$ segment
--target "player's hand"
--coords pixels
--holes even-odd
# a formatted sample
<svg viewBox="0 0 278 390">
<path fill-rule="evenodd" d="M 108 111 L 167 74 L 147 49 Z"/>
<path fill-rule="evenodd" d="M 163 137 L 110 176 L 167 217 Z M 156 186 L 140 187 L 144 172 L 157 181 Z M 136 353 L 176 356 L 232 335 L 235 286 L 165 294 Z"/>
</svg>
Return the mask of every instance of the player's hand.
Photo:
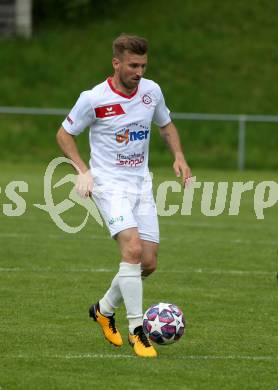
<svg viewBox="0 0 278 390">
<path fill-rule="evenodd" d="M 90 170 L 87 170 L 85 173 L 79 172 L 77 179 L 76 186 L 76 188 L 75 186 L 77 192 L 80 197 L 85 198 L 91 195 L 93 187 L 93 179 Z"/>
<path fill-rule="evenodd" d="M 177 155 L 173 165 L 173 168 L 177 177 L 183 176 L 182 177 L 182 183 L 184 187 L 188 184 L 190 183 L 191 173 L 191 172 L 190 168 L 185 160 L 183 155 Z"/>
</svg>

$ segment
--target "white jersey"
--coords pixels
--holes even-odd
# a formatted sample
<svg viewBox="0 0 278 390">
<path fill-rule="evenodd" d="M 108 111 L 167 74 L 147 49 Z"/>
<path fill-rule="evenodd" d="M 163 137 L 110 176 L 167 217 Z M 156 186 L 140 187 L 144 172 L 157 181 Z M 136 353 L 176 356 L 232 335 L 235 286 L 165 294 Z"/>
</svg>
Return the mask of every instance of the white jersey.
<svg viewBox="0 0 278 390">
<path fill-rule="evenodd" d="M 91 131 L 89 135 L 91 152 L 90 166 L 95 183 L 103 184 L 107 179 L 111 182 L 132 181 L 135 177 L 144 178 L 149 175 L 148 164 L 149 143 L 152 121 L 160 127 L 167 125 L 171 120 L 168 109 L 165 104 L 164 98 L 159 85 L 152 81 L 142 78 L 137 89 L 130 95 L 126 95 L 114 88 L 110 77 L 107 80 L 96 86 L 91 90 L 82 92 L 74 107 L 62 124 L 63 128 L 71 135 L 77 135 L 89 126 Z"/>
</svg>

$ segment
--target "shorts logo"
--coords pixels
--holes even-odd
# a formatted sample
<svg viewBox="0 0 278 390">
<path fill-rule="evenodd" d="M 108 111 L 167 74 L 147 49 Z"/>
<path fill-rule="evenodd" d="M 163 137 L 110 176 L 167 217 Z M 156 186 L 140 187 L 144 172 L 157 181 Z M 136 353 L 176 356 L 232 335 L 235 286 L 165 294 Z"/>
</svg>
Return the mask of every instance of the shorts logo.
<svg viewBox="0 0 278 390">
<path fill-rule="evenodd" d="M 116 133 L 116 141 L 119 143 L 124 143 L 124 141 L 126 145 L 131 141 L 144 140 L 148 138 L 149 130 L 130 131 L 129 129 L 123 129 L 125 130 L 120 130 L 120 131 Z"/>
<path fill-rule="evenodd" d="M 150 105 L 148 104 L 152 103 L 152 97 L 151 99 L 150 95 L 146 94 L 144 96 L 143 94 L 142 101 L 143 103 L 147 105 Z"/>
<path fill-rule="evenodd" d="M 113 217 L 108 221 L 109 225 L 112 225 L 117 222 L 123 222 L 124 218 L 122 215 L 118 217 Z"/>
</svg>

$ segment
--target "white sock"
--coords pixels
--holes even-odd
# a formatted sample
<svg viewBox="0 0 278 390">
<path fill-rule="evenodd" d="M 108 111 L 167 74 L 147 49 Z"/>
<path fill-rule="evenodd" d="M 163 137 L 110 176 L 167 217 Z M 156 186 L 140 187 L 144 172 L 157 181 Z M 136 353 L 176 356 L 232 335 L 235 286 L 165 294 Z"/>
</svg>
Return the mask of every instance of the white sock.
<svg viewBox="0 0 278 390">
<path fill-rule="evenodd" d="M 99 300 L 100 310 L 101 314 L 105 316 L 111 316 L 115 313 L 115 309 L 119 308 L 123 301 L 123 299 L 120 288 L 119 283 L 119 273 L 117 273 L 113 279 L 111 283 L 111 285 L 109 289 L 105 294 L 102 299 Z M 135 320 L 134 323 L 134 329 L 135 327 L 140 325 Z M 144 281 L 147 277 L 142 275 L 141 276 L 143 283 Z"/>
<path fill-rule="evenodd" d="M 130 318 L 129 321 L 129 333 L 133 335 L 134 334 L 134 330 L 139 326 L 142 326 L 143 320 L 142 322 L 142 317 L 138 318 Z"/>
<path fill-rule="evenodd" d="M 99 302 L 100 313 L 105 316 L 108 317 L 113 315 L 115 311 L 114 309 L 105 298 L 105 295 Z"/>
<path fill-rule="evenodd" d="M 123 300 L 119 284 L 119 273 L 117 273 L 111 283 L 111 285 L 109 289 L 105 294 L 103 298 L 99 301 L 100 307 L 100 311 L 103 315 L 107 316 L 111 316 L 115 311 L 115 309 L 119 307 L 121 304 Z"/>
<path fill-rule="evenodd" d="M 129 321 L 129 329 L 130 333 L 133 333 L 135 328 L 140 325 L 142 325 L 143 320 L 142 307 L 142 300 L 143 292 L 141 274 L 141 264 L 132 264 L 125 262 L 121 262 L 119 270 L 119 277 L 118 279 L 121 293 L 124 300 L 125 305 L 127 313 L 127 317 Z"/>
</svg>

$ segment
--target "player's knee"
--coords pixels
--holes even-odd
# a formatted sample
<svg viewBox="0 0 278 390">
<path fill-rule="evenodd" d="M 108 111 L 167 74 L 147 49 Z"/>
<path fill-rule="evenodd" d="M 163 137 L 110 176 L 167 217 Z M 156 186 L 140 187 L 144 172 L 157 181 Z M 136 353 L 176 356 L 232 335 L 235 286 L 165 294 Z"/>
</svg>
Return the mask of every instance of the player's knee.
<svg viewBox="0 0 278 390">
<path fill-rule="evenodd" d="M 154 271 L 155 273 L 156 267 L 157 266 L 150 266 L 148 267 L 143 269 L 142 272 L 142 276 L 147 277 L 153 273 Z"/>
<path fill-rule="evenodd" d="M 157 265 L 155 260 L 155 263 L 151 265 L 150 269 L 149 267 L 150 273 L 151 273 L 155 272 L 157 268 Z"/>
<path fill-rule="evenodd" d="M 154 272 L 156 271 L 157 267 L 157 259 L 155 254 L 153 254 L 148 260 L 148 261 L 143 264 L 142 269 L 142 276 L 146 277 L 150 275 Z"/>
<path fill-rule="evenodd" d="M 131 261 L 140 262 L 142 257 L 142 246 L 139 241 L 134 241 L 136 242 L 130 242 L 130 243 L 126 249 L 126 259 Z"/>
</svg>

